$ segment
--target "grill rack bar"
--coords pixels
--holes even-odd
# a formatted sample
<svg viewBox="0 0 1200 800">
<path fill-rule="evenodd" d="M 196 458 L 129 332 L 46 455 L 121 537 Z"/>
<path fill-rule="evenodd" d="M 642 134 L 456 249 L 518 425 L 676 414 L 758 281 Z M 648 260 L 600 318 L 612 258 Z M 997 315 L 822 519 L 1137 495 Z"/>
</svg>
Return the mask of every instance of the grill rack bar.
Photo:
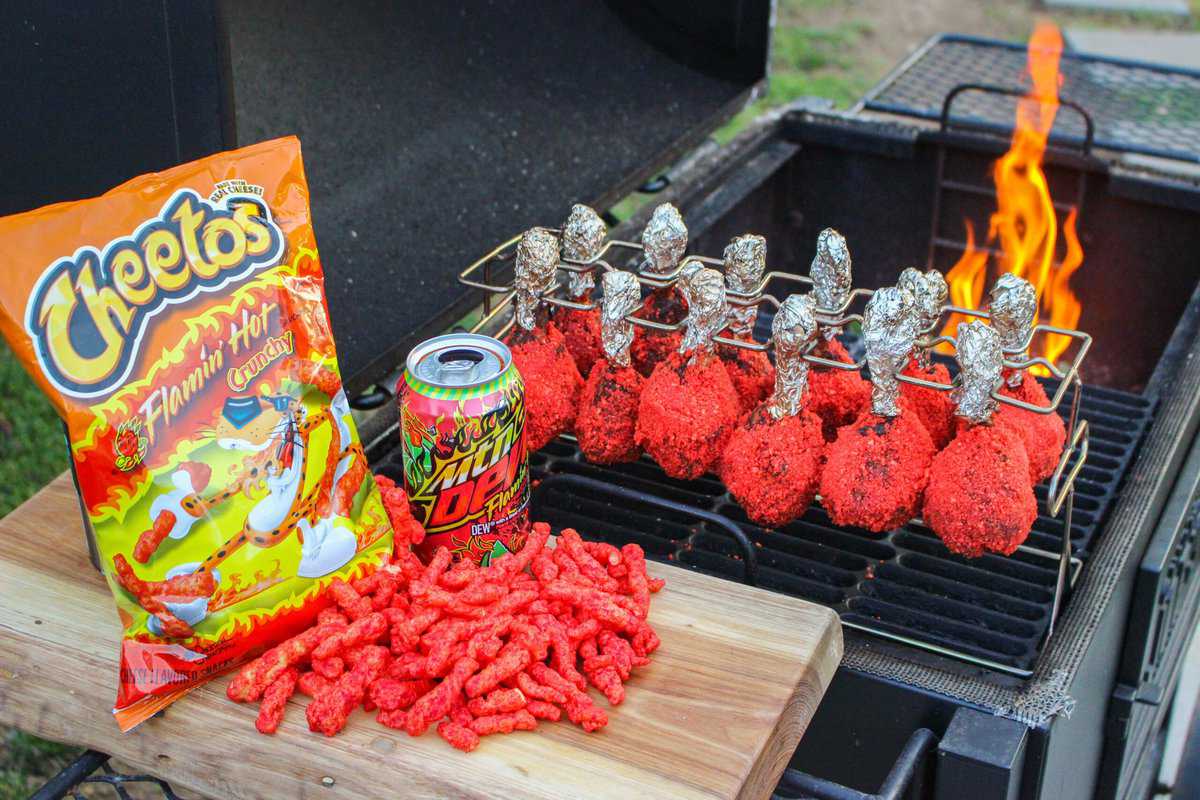
<svg viewBox="0 0 1200 800">
<path fill-rule="evenodd" d="M 1078 417 L 1083 385 L 1079 370 L 1091 347 L 1092 337 L 1084 332 L 1040 323 L 1034 326 L 1020 348 L 1005 350 L 1005 367 L 1022 370 L 1037 365 L 1045 368 L 1060 381 L 1046 407 L 1032 404 L 992 391 L 994 401 L 1040 414 L 1057 413 L 1069 390 L 1073 390 L 1067 428 L 1068 438 L 1041 504 L 1046 517 L 1057 520 L 1061 512 L 1064 534 L 1057 555 L 1023 545 L 1018 551 L 1057 560 L 1055 588 L 1045 639 L 1052 634 L 1066 597 L 1083 563 L 1073 555 L 1072 538 L 1076 482 L 1086 463 L 1089 451 L 1089 424 Z M 495 265 L 513 262 L 521 235 L 515 235 L 464 269 L 458 277 L 463 285 L 484 291 L 484 315 L 471 328 L 472 333 L 492 328 L 501 313 L 514 303 L 515 289 L 511 283 L 495 283 Z M 614 270 L 608 254 L 622 251 L 639 283 L 652 289 L 674 286 L 686 262 L 694 260 L 718 268 L 725 266 L 723 260 L 705 256 L 685 256 L 673 270 L 663 274 L 648 272 L 641 244 L 612 238 L 588 262 L 560 258 L 558 269 L 575 273 Z M 811 277 L 785 271 L 768 270 L 751 292 L 726 291 L 729 302 L 742 307 L 764 305 L 771 314 L 779 307 L 779 300 L 765 291 L 772 281 L 781 280 L 811 287 Z M 942 344 L 957 348 L 955 337 L 937 335 L 948 315 L 990 320 L 988 312 L 948 304 L 917 341 L 917 348 L 930 353 Z M 1064 369 L 1042 357 L 1028 356 L 1029 345 L 1038 334 L 1058 334 L 1073 339 L 1073 357 Z M 875 292 L 864 288 L 853 288 L 839 309 L 817 309 L 818 322 L 835 329 L 862 322 L 862 313 L 850 311 L 861 301 L 865 303 Z M 548 305 L 585 311 L 597 308 L 597 302 L 577 302 L 556 295 L 563 286 L 556 280 L 540 300 Z M 814 355 L 815 340 L 803 357 L 817 367 L 861 371 L 866 365 L 865 356 L 847 364 Z M 939 652 L 939 646 L 843 619 L 844 624 Z M 761 351 L 770 350 L 770 336 L 748 342 L 719 335 L 713 340 L 726 345 Z M 897 374 L 900 382 L 940 391 L 951 391 L 955 385 Z M 644 328 L 665 331 L 681 330 L 684 323 L 668 324 L 642 319 L 631 313 L 625 319 Z M 967 657 L 980 665 L 1021 675 L 1030 674 L 989 660 Z M 511 316 L 493 335 L 504 337 L 516 321 Z M 560 228 L 541 228 L 560 236 Z M 473 277 L 482 269 L 482 281 Z M 961 653 L 946 651 L 951 656 L 962 657 Z"/>
</svg>

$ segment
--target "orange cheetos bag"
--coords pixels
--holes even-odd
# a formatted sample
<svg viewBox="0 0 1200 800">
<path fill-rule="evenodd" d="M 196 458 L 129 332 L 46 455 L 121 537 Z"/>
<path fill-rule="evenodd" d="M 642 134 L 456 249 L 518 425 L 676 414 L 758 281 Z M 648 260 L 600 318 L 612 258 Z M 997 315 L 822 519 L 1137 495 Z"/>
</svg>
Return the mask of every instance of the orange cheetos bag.
<svg viewBox="0 0 1200 800">
<path fill-rule="evenodd" d="M 285 137 L 136 178 L 95 199 L 57 204 L 0 220 L 5 275 L 0 284 L 0 331 L 67 423 L 75 471 L 103 569 L 123 625 L 116 717 L 124 731 L 193 687 L 313 624 L 326 586 L 336 577 L 351 579 L 372 571 L 391 548 L 391 529 L 366 463 L 339 377 L 298 139 Z"/>
</svg>

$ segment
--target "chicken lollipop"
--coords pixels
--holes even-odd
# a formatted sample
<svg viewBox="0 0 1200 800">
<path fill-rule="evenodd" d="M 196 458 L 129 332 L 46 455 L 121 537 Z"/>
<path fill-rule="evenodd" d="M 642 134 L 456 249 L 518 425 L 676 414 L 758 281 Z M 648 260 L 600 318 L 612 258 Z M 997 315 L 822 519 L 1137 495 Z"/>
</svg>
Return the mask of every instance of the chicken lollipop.
<svg viewBox="0 0 1200 800">
<path fill-rule="evenodd" d="M 827 441 L 832 441 L 839 427 L 850 424 L 867 408 L 870 401 L 870 386 L 856 371 L 825 367 L 819 367 L 810 374 L 810 397 L 807 407 L 822 419 L 824 435 Z M 819 235 L 816 254 L 809 269 L 818 308 L 829 314 L 835 314 L 846 305 L 851 293 L 851 258 L 844 237 L 832 228 L 827 228 Z M 830 360 L 850 364 L 854 361 L 836 337 L 841 328 L 831 326 L 824 329 L 822 339 L 812 354 Z"/>
<path fill-rule="evenodd" d="M 901 397 L 922 421 L 937 449 L 944 448 L 953 436 L 955 429 L 954 406 L 947 393 L 939 390 L 903 383 L 901 387 Z M 932 269 L 924 273 L 909 267 L 901 273 L 897 286 L 912 293 L 916 304 L 919 335 L 927 335 L 935 329 L 948 296 L 948 288 L 941 273 Z M 918 348 L 915 355 L 903 372 L 904 375 L 944 384 L 950 384 L 949 372 L 944 365 L 931 363 L 927 349 Z"/>
<path fill-rule="evenodd" d="M 556 310 L 554 321 L 565 337 L 568 349 L 571 353 L 582 376 L 587 377 L 595 361 L 603 356 L 600 332 L 600 313 L 598 309 L 582 310 L 563 307 Z M 582 204 L 575 204 L 562 228 L 561 256 L 573 262 L 590 262 L 599 256 L 608 228 L 595 210 Z M 594 284 L 593 271 L 579 272 L 569 271 L 568 298 L 582 304 L 590 303 Z"/>
<path fill-rule="evenodd" d="M 642 235 L 642 242 L 646 258 L 645 270 L 655 275 L 668 275 L 675 270 L 687 246 L 688 231 L 678 210 L 672 204 L 664 203 L 655 209 Z M 635 331 L 635 337 L 631 349 L 633 365 L 644 376 L 649 377 L 659 363 L 679 350 L 682 334 L 677 331 L 661 331 L 639 327 Z M 674 325 L 683 320 L 687 312 L 686 300 L 674 285 L 653 290 L 646 298 L 637 316 L 652 322 Z"/>
<path fill-rule="evenodd" d="M 625 318 L 637 310 L 640 303 L 640 286 L 631 272 L 611 271 L 604 274 L 602 281 L 604 293 L 601 315 L 602 337 L 604 357 L 595 362 L 582 393 L 575 428 L 580 450 L 588 460 L 596 463 L 609 464 L 636 460 L 642 451 L 635 440 L 638 407 L 645 379 L 631 365 L 629 348 L 634 336 L 633 327 Z"/>
<path fill-rule="evenodd" d="M 780 526 L 798 517 L 812 502 L 816 494 L 824 442 L 820 419 L 804 407 L 809 367 L 802 354 L 816 334 L 815 304 L 811 296 L 791 295 L 779 307 L 772 324 L 772 340 L 775 351 L 776 371 L 774 392 L 770 399 L 757 406 L 734 432 L 723 454 L 719 471 L 726 486 L 753 522 L 768 526 Z"/>
<path fill-rule="evenodd" d="M 878 532 L 896 528 L 917 514 L 928 477 L 928 468 L 936 451 L 929 435 L 914 412 L 902 409 L 897 375 L 910 358 L 917 331 L 914 300 L 909 291 L 891 287 L 877 290 L 864 309 L 863 332 L 872 384 L 872 408 L 851 424 L 839 429 L 835 441 L 826 447 L 826 462 L 819 486 L 823 503 L 835 524 L 855 526 Z"/>
<path fill-rule="evenodd" d="M 738 396 L 742 411 L 747 412 L 758 406 L 769 394 L 775 379 L 775 372 L 765 352 L 721 344 L 716 349 L 725 365 Z M 745 294 L 755 292 L 765 270 L 766 241 L 762 236 L 748 234 L 734 238 L 724 251 L 725 280 L 727 289 Z M 729 310 L 729 333 L 732 338 L 753 342 L 753 330 L 757 315 L 757 307 L 731 304 Z"/>
<path fill-rule="evenodd" d="M 1027 350 L 1036 318 L 1036 292 L 1029 282 L 1009 272 L 998 278 L 990 293 L 989 310 L 993 326 L 999 335 L 1004 353 L 1020 358 Z M 1066 440 L 1065 424 L 1057 413 L 1043 414 L 1005 405 L 996 412 L 996 424 L 1008 425 L 1022 437 L 1030 465 L 1030 480 L 1035 484 L 1049 477 L 1055 471 Z M 1040 383 L 1027 370 L 1009 370 L 1000 393 L 1037 406 L 1047 407 L 1050 401 Z"/>
<path fill-rule="evenodd" d="M 953 441 L 933 459 L 924 505 L 924 520 L 952 552 L 974 558 L 988 552 L 1011 554 L 1026 538 L 1037 516 L 1037 503 L 1028 479 L 1028 460 L 1020 436 L 1007 425 L 993 424 L 996 405 L 991 393 L 1001 384 L 1003 357 L 998 332 L 979 321 L 959 325 L 956 339 L 961 383 L 952 393 L 957 413 L 966 423 Z"/>
<path fill-rule="evenodd" d="M 666 474 L 679 479 L 693 479 L 702 475 L 716 464 L 738 419 L 739 406 L 736 394 L 724 365 L 714 351 L 712 339 L 726 324 L 725 290 L 721 273 L 691 261 L 685 268 L 679 284 L 685 294 L 689 310 L 680 349 L 658 365 L 644 385 L 638 411 L 636 441 L 655 459 Z"/>
<path fill-rule="evenodd" d="M 567 347 L 564 336 L 553 323 L 548 321 L 545 308 L 540 307 L 540 297 L 552 288 L 558 261 L 558 243 L 554 236 L 544 229 L 534 228 L 524 234 L 518 245 L 514 268 L 516 326 L 508 339 L 514 362 L 525 383 L 526 437 L 529 452 L 540 449 L 560 434 L 571 430 L 577 407 L 577 400 L 583 381 Z"/>
</svg>

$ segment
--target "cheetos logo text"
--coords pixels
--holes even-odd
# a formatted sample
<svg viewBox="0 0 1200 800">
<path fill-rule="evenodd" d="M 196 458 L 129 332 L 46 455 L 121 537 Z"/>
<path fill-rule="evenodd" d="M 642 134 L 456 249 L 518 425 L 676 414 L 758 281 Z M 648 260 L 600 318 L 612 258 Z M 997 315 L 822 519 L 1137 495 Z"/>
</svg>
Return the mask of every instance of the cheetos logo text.
<svg viewBox="0 0 1200 800">
<path fill-rule="evenodd" d="M 203 292 L 216 292 L 259 269 L 276 265 L 284 254 L 285 238 L 262 198 L 247 194 L 229 194 L 214 202 L 184 188 L 173 195 L 156 217 L 144 222 L 130 236 L 112 240 L 101 249 L 87 246 L 49 265 L 35 286 L 26 310 L 26 327 L 34 342 L 41 367 L 60 392 L 77 397 L 99 397 L 120 386 L 131 370 L 152 318 L 167 306 L 184 303 Z"/>
</svg>

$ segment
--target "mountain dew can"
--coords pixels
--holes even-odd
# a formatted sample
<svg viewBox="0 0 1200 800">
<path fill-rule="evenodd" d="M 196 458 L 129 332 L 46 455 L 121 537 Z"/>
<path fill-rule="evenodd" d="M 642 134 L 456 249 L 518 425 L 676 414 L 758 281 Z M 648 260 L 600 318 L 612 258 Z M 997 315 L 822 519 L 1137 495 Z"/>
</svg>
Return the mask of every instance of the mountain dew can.
<svg viewBox="0 0 1200 800">
<path fill-rule="evenodd" d="M 417 554 L 426 562 L 439 545 L 448 547 L 457 559 L 468 558 L 483 565 L 506 552 L 519 550 L 527 537 L 530 484 L 525 435 L 524 385 L 507 346 L 494 338 L 475 334 L 458 333 L 434 337 L 410 351 L 399 396 L 400 429 L 405 486 L 415 518 L 422 523 L 427 535 Z"/>
</svg>

